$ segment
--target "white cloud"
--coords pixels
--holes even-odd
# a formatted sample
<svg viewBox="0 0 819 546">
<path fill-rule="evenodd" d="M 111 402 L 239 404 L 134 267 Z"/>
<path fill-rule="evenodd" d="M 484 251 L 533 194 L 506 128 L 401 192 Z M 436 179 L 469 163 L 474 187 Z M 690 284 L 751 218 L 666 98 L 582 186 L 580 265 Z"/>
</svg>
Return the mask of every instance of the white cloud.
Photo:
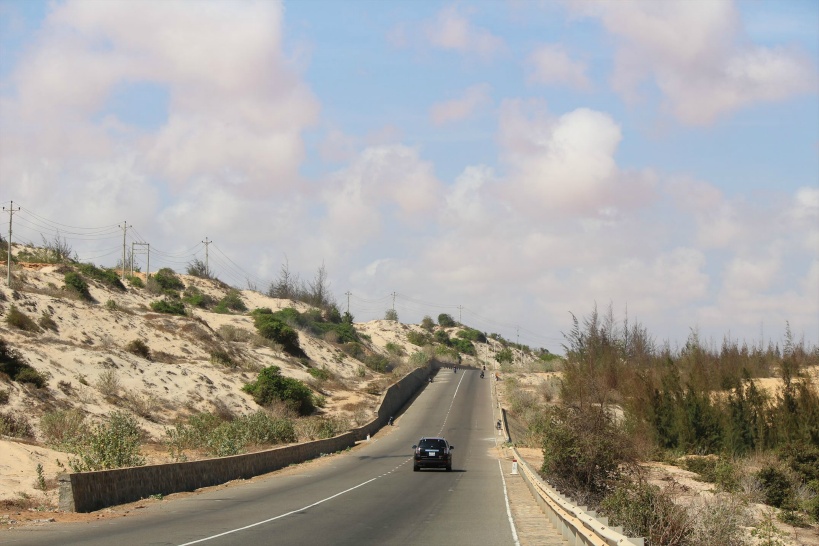
<svg viewBox="0 0 819 546">
<path fill-rule="evenodd" d="M 446 196 L 446 210 L 441 222 L 445 224 L 468 225 L 473 225 L 482 223 L 486 220 L 488 209 L 483 193 L 483 186 L 492 181 L 494 177 L 492 169 L 486 166 L 472 166 L 466 168 L 462 174 L 457 178 L 454 185 Z"/>
<path fill-rule="evenodd" d="M 578 214 L 593 216 L 610 213 L 622 208 L 632 208 L 652 199 L 654 182 L 648 173 L 626 173 L 618 169 L 613 156 L 622 138 L 621 129 L 607 114 L 585 108 L 581 108 L 552 119 L 540 104 L 505 100 L 501 107 L 500 134 L 504 157 L 510 169 L 510 177 L 506 189 L 508 199 L 531 212 L 546 210 L 567 214 Z"/>
<path fill-rule="evenodd" d="M 439 183 L 434 175 L 432 165 L 420 159 L 416 150 L 402 145 L 384 145 L 366 148 L 350 165 L 330 176 L 323 192 L 323 197 L 327 211 L 327 217 L 324 223 L 324 231 L 348 245 L 353 245 L 367 241 L 379 234 L 385 222 L 397 222 L 403 226 L 414 228 L 422 226 L 438 205 Z"/>
<path fill-rule="evenodd" d="M 613 3 L 577 1 L 571 3 L 577 13 L 601 19 L 605 27 L 618 41 L 612 82 L 615 89 L 630 100 L 638 100 L 643 82 L 650 79 L 662 95 L 665 108 L 683 123 L 693 125 L 709 124 L 719 117 L 758 102 L 782 100 L 797 95 L 816 91 L 819 80 L 815 63 L 802 52 L 781 47 L 764 47 L 751 44 L 745 39 L 737 11 L 731 1 L 691 2 L 649 2 L 632 0 Z"/>
<path fill-rule="evenodd" d="M 456 6 L 450 6 L 440 11 L 434 20 L 427 24 L 425 28 L 425 35 L 431 45 L 438 48 L 458 51 L 464 53 L 476 54 L 482 58 L 489 59 L 504 49 L 504 42 L 498 37 L 483 28 L 473 25 L 466 16 L 461 13 Z"/>
<path fill-rule="evenodd" d="M 591 84 L 586 74 L 587 67 L 585 63 L 571 59 L 563 46 L 558 44 L 546 44 L 535 48 L 526 61 L 529 72 L 528 81 L 545 85 L 565 85 L 578 89 L 585 90 L 590 88 Z"/>
<path fill-rule="evenodd" d="M 213 183 L 252 198 L 270 197 L 272 188 L 289 188 L 299 179 L 298 166 L 304 156 L 301 132 L 317 119 L 317 103 L 281 51 L 282 8 L 278 2 L 202 2 L 195 11 L 185 2 L 160 2 L 135 6 L 124 2 L 78 1 L 55 5 L 12 77 L 15 98 L 4 99 L 1 112 L 15 132 L 2 135 L 16 149 L 25 150 L 25 168 L 32 176 L 38 154 L 56 162 L 71 157 L 70 163 L 60 164 L 61 175 L 80 190 L 84 183 L 76 165 L 102 165 L 118 154 L 136 155 L 134 166 L 145 178 L 166 180 L 178 192 L 192 180 L 209 176 Z M 137 82 L 150 82 L 168 91 L 168 117 L 156 131 L 129 126 L 109 114 L 96 120 L 105 111 L 107 100 L 121 87 Z"/>
<path fill-rule="evenodd" d="M 462 120 L 468 118 L 477 110 L 489 103 L 490 99 L 489 95 L 490 87 L 488 84 L 477 84 L 466 89 L 461 97 L 432 105 L 430 112 L 430 116 L 434 124 L 441 125 Z"/>
</svg>

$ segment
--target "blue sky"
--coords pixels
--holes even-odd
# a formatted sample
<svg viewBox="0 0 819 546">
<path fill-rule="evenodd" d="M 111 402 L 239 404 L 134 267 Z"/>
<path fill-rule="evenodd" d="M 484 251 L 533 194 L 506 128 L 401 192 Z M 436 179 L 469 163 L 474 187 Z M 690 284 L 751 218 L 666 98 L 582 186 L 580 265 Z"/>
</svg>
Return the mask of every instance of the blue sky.
<svg viewBox="0 0 819 546">
<path fill-rule="evenodd" d="M 394 299 L 401 321 L 412 322 L 447 311 L 480 329 L 558 352 L 572 313 L 583 317 L 596 305 L 644 324 L 660 343 L 683 344 L 692 330 L 719 346 L 724 338 L 781 342 L 787 320 L 795 336 L 815 345 L 819 338 L 819 3 L 807 0 L 738 2 L 446 1 L 141 2 L 84 0 L 48 2 L 0 0 L 0 202 L 23 206 L 14 241 L 39 242 L 61 233 L 83 259 L 113 266 L 122 237 L 115 227 L 125 219 L 134 226 L 127 239 L 152 243 L 151 269 L 165 265 L 181 270 L 194 257 L 204 257 L 204 237 L 211 238 L 215 273 L 233 285 L 266 288 L 285 262 L 308 281 L 323 262 L 342 309 L 348 292 L 356 320 L 381 318 Z"/>
</svg>

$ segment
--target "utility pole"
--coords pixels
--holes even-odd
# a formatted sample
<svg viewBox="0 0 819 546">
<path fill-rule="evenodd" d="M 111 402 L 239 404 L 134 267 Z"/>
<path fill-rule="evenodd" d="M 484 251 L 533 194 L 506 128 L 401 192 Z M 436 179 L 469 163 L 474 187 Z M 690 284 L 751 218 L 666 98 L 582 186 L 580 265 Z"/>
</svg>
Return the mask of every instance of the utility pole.
<svg viewBox="0 0 819 546">
<path fill-rule="evenodd" d="M 15 211 L 12 200 L 9 208 L 3 207 L 3 210 L 8 210 L 9 216 L 9 234 L 7 244 L 7 284 L 10 288 L 11 284 L 11 266 L 12 244 L 12 218 L 14 212 L 20 211 L 19 205 Z"/>
<path fill-rule="evenodd" d="M 348 291 L 344 294 L 347 296 L 347 312 L 349 315 L 350 309 L 350 299 L 351 293 L 352 292 Z"/>
<path fill-rule="evenodd" d="M 118 225 L 123 229 L 123 245 L 122 264 L 121 277 L 124 281 L 126 270 L 126 244 L 127 224 L 126 220 L 122 225 Z"/>
<path fill-rule="evenodd" d="M 392 294 L 393 298 L 392 305 L 392 309 L 394 312 L 395 308 L 395 304 L 396 292 L 393 292 Z"/>
<path fill-rule="evenodd" d="M 518 352 L 516 354 L 516 358 L 518 354 L 520 354 L 519 334 L 519 326 L 516 326 L 516 348 Z"/>
<path fill-rule="evenodd" d="M 148 279 L 150 270 L 150 243 L 138 243 L 134 242 L 132 245 L 132 276 L 133 274 L 133 256 L 138 252 L 145 252 L 147 256 L 146 277 L 146 284 Z M 134 249 L 134 247 L 147 247 L 144 249 Z"/>
<path fill-rule="evenodd" d="M 209 275 L 210 275 L 209 266 L 209 258 L 208 245 L 212 243 L 214 241 L 209 241 L 207 237 L 206 237 L 204 241 L 201 242 L 205 245 L 205 265 L 206 267 L 205 272 Z"/>
<path fill-rule="evenodd" d="M 462 324 L 462 312 L 463 306 L 461 305 L 458 306 L 459 312 L 459 324 Z"/>
</svg>

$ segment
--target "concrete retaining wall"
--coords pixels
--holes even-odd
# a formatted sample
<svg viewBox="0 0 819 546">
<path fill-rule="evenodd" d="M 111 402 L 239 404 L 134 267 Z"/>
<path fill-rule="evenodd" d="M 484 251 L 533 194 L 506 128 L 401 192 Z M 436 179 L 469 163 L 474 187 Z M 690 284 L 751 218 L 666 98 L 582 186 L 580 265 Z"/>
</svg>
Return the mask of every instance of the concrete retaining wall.
<svg viewBox="0 0 819 546">
<path fill-rule="evenodd" d="M 65 474 L 60 476 L 60 509 L 65 511 L 88 512 L 149 497 L 157 494 L 166 495 L 224 483 L 237 479 L 244 479 L 270 472 L 326 454 L 344 450 L 377 431 L 408 402 L 426 381 L 431 372 L 438 365 L 434 363 L 422 368 L 416 369 L 388 388 L 382 396 L 377 415 L 372 421 L 358 428 L 336 437 L 277 448 L 255 453 L 192 462 L 161 464 L 101 471 Z"/>
</svg>

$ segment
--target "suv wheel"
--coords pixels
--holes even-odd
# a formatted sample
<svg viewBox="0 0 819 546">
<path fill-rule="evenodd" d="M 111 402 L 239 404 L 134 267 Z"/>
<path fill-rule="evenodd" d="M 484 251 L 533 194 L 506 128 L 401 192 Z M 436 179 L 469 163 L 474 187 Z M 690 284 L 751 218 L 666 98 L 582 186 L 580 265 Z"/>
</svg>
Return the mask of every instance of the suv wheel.
<svg viewBox="0 0 819 546">
<path fill-rule="evenodd" d="M 419 471 L 419 466 L 417 465 L 413 465 L 413 471 Z"/>
</svg>

